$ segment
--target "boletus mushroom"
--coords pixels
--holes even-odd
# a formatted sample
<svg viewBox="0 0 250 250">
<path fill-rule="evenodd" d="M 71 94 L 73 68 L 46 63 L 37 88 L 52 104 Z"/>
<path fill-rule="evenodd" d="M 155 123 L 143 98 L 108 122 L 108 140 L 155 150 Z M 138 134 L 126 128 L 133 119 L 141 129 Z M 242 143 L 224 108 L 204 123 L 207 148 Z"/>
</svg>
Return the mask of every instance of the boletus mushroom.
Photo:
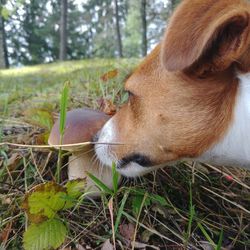
<svg viewBox="0 0 250 250">
<path fill-rule="evenodd" d="M 49 145 L 58 147 L 59 144 L 63 150 L 71 152 L 73 154 L 69 157 L 68 168 L 68 176 L 69 180 L 81 178 L 86 178 L 86 190 L 90 194 L 87 196 L 96 197 L 100 195 L 100 191 L 95 185 L 92 181 L 87 175 L 86 172 L 89 172 L 98 178 L 110 188 L 112 188 L 112 171 L 110 167 L 104 166 L 101 164 L 95 156 L 94 149 L 92 144 L 86 142 L 91 142 L 96 134 L 102 127 L 106 123 L 110 116 L 102 112 L 94 110 L 88 109 L 77 109 L 67 112 L 66 121 L 62 143 L 60 144 L 60 134 L 59 130 L 60 122 L 60 118 L 56 121 L 51 131 L 48 141 Z M 62 146 L 64 145 L 84 143 L 85 141 L 87 145 L 75 146 Z"/>
</svg>

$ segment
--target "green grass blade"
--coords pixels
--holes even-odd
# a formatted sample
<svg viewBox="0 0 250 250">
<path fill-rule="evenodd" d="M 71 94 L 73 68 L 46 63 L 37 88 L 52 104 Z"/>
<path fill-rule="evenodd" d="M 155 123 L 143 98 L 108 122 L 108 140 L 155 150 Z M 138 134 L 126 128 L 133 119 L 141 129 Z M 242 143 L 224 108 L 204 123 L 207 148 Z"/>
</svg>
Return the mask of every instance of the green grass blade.
<svg viewBox="0 0 250 250">
<path fill-rule="evenodd" d="M 216 250 L 221 250 L 222 248 L 223 234 L 223 229 L 222 229 L 220 234 L 219 241 L 217 245 Z"/>
<path fill-rule="evenodd" d="M 188 239 L 191 236 L 192 224 L 195 213 L 195 206 L 193 205 L 192 192 L 192 187 L 190 183 L 190 189 L 189 194 L 190 192 L 189 208 L 189 215 L 188 230 Z"/>
<path fill-rule="evenodd" d="M 131 191 L 127 190 L 124 195 L 120 206 L 118 212 L 114 228 L 115 233 L 117 232 L 118 226 L 119 226 L 122 214 L 123 213 L 125 204 L 129 195 L 129 192 Z"/>
<path fill-rule="evenodd" d="M 209 242 L 211 245 L 215 247 L 216 245 L 209 235 L 208 234 L 205 229 L 202 225 L 202 223 L 201 225 L 198 221 L 198 224 L 197 224 L 199 228 L 202 232 L 205 237 Z"/>
<path fill-rule="evenodd" d="M 113 195 L 113 190 L 112 190 L 108 187 L 101 181 L 96 177 L 90 173 L 88 171 L 87 174 L 91 179 L 97 186 L 98 187 L 103 191 L 106 193 Z"/>
<path fill-rule="evenodd" d="M 113 186 L 114 194 L 116 194 L 118 190 L 119 175 L 116 169 L 116 166 L 114 162 L 112 164 L 112 176 Z"/>
<path fill-rule="evenodd" d="M 66 117 L 68 101 L 69 91 L 70 83 L 68 80 L 64 85 L 61 96 L 60 109 L 60 131 L 61 141 L 64 134 L 65 125 L 66 121 Z"/>
<path fill-rule="evenodd" d="M 59 126 L 60 138 L 60 144 L 62 144 L 63 140 L 65 125 L 66 121 L 66 117 L 68 101 L 69 91 L 70 83 L 68 80 L 64 85 L 61 96 L 60 109 L 60 122 Z M 59 148 L 57 167 L 57 168 L 55 176 L 58 183 L 60 182 L 60 176 L 62 161 L 62 150 L 63 149 Z"/>
</svg>

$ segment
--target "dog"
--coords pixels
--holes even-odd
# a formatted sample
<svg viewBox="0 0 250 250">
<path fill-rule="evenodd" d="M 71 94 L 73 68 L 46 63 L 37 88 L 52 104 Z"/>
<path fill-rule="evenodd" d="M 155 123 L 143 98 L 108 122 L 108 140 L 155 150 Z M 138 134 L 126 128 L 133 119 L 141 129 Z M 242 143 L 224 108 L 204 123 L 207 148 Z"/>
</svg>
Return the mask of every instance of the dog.
<svg viewBox="0 0 250 250">
<path fill-rule="evenodd" d="M 110 166 L 115 162 L 118 171 L 123 175 L 130 177 L 138 176 L 180 160 L 191 159 L 218 165 L 235 166 L 250 168 L 250 3 L 243 0 L 183 0 L 174 12 L 167 26 L 165 34 L 161 42 L 156 47 L 143 61 L 125 82 L 125 89 L 129 95 L 128 101 L 104 126 L 99 133 L 95 151 L 100 161 L 104 164 Z"/>
</svg>

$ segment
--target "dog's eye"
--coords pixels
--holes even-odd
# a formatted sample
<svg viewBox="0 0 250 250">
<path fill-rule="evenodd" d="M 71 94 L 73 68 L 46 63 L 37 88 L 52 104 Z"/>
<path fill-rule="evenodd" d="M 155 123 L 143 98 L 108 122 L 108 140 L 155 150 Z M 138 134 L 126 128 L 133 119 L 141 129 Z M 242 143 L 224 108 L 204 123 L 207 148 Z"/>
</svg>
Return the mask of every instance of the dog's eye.
<svg viewBox="0 0 250 250">
<path fill-rule="evenodd" d="M 129 97 L 130 97 L 134 96 L 134 92 L 133 94 L 132 92 L 128 90 L 126 91 Z"/>
<path fill-rule="evenodd" d="M 126 92 L 129 98 L 133 97 L 135 94 L 132 92 L 128 90 L 126 90 Z"/>
</svg>

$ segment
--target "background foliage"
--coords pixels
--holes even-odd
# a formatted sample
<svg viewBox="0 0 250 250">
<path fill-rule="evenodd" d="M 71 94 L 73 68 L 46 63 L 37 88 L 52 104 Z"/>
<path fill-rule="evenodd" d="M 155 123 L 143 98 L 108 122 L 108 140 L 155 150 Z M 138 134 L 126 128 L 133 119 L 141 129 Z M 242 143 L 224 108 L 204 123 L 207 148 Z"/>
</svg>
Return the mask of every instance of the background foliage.
<svg viewBox="0 0 250 250">
<path fill-rule="evenodd" d="M 147 51 L 151 50 L 154 45 L 159 41 L 163 33 L 167 19 L 174 7 L 180 1 L 172 0 L 149 0 L 145 1 L 139 0 L 67 0 L 67 18 L 66 22 L 67 28 L 67 36 L 62 39 L 66 39 L 66 59 L 77 59 L 99 57 L 109 58 L 121 56 L 118 50 L 119 49 L 116 23 L 118 17 L 120 33 L 122 53 L 122 57 L 139 57 L 143 55 L 143 43 L 146 44 Z M 63 1 L 57 0 L 1 0 L 1 7 L 0 44 L 0 50 L 5 48 L 5 66 L 12 65 L 29 65 L 56 61 L 59 57 L 60 35 L 60 27 L 61 5 Z M 146 3 L 146 11 L 142 13 L 142 2 Z M 143 32 L 146 38 L 146 42 L 142 40 Z M 115 2 L 117 2 L 117 17 L 116 15 Z M 143 29 L 143 21 L 147 30 Z M 4 53 L 1 54 L 3 59 Z"/>
</svg>

